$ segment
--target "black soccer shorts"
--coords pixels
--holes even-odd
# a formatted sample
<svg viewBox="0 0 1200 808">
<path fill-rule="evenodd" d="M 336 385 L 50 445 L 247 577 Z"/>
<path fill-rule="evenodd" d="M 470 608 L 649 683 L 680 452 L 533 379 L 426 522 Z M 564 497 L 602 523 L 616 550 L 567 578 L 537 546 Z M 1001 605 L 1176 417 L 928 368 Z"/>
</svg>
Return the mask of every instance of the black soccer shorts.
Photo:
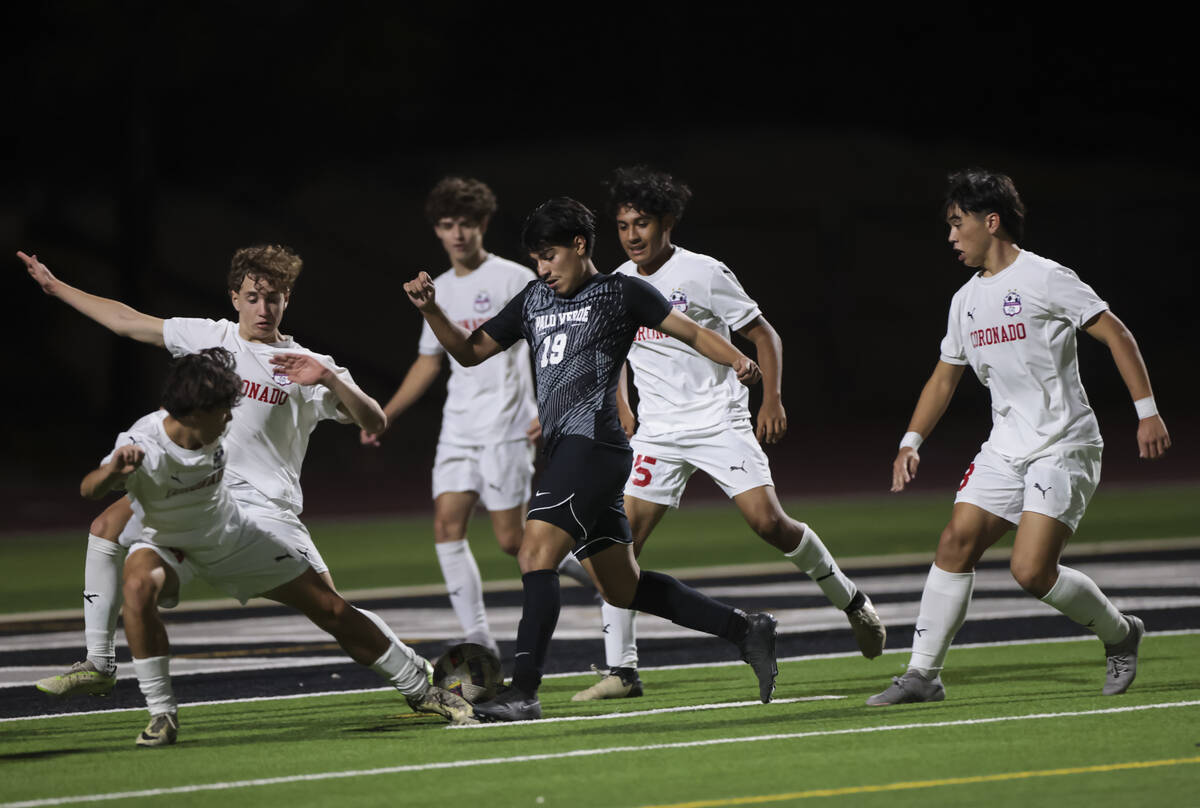
<svg viewBox="0 0 1200 808">
<path fill-rule="evenodd" d="M 631 449 L 598 442 L 581 436 L 565 436 L 553 449 L 542 473 L 536 483 L 527 518 L 548 522 L 567 532 L 575 541 L 574 555 L 580 560 L 615 544 L 632 544 L 632 536 L 629 523 L 623 508 L 623 490 L 631 470 L 633 453 Z"/>
</svg>

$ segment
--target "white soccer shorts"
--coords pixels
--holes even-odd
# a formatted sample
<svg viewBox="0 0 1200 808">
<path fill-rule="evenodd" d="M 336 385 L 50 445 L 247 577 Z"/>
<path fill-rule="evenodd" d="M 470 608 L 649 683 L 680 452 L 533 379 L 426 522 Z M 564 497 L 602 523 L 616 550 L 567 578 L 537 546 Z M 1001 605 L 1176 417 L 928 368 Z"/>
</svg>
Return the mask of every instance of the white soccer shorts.
<svg viewBox="0 0 1200 808">
<path fill-rule="evenodd" d="M 135 543 L 130 549 L 131 554 L 142 549 L 150 549 L 157 553 L 179 576 L 180 589 L 194 577 L 200 577 L 215 587 L 244 603 L 249 599 L 296 579 L 309 568 L 309 562 L 275 536 L 254 524 L 247 524 L 236 540 L 212 547 L 186 548 L 181 551 L 182 557 L 173 549 L 144 542 Z M 167 609 L 177 604 L 177 598 L 170 601 L 160 600 L 159 605 Z"/>
<path fill-rule="evenodd" d="M 328 572 L 329 568 L 316 546 L 308 529 L 294 512 L 275 503 L 252 486 L 244 484 L 229 485 L 229 491 L 247 521 L 272 535 L 299 554 L 319 575 Z"/>
<path fill-rule="evenodd" d="M 1019 523 L 1022 512 L 1028 511 L 1043 514 L 1059 521 L 1075 531 L 1099 482 L 1102 448 L 1087 446 L 1060 447 L 1050 453 L 1019 461 L 1010 461 L 995 451 L 985 442 L 963 476 L 955 501 L 973 504 L 1014 524 Z"/>
<path fill-rule="evenodd" d="M 535 447 L 525 438 L 487 446 L 461 446 L 438 442 L 432 474 L 432 493 L 434 500 L 443 493 L 456 492 L 476 492 L 487 511 L 502 511 L 525 505 L 530 499 L 530 486 L 534 469 Z"/>
<path fill-rule="evenodd" d="M 634 454 L 634 465 L 624 490 L 626 495 L 642 500 L 672 507 L 678 506 L 690 476 L 698 469 L 705 472 L 731 498 L 752 489 L 773 484 L 767 457 L 755 437 L 749 422 L 743 421 L 733 425 L 723 425 L 709 429 L 649 438 L 636 434 L 631 441 Z"/>
</svg>

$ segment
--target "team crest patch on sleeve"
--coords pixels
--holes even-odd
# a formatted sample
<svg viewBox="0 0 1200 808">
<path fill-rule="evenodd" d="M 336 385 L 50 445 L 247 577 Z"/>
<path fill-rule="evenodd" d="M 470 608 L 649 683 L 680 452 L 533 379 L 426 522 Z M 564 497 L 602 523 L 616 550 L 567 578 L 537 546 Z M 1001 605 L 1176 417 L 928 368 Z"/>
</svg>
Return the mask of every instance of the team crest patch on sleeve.
<svg viewBox="0 0 1200 808">
<path fill-rule="evenodd" d="M 1011 317 L 1020 313 L 1022 309 L 1021 297 L 1016 290 L 1010 290 L 1005 296 L 1003 300 L 1003 310 L 1004 314 Z"/>
<path fill-rule="evenodd" d="M 672 307 L 682 313 L 686 313 L 688 306 L 688 300 L 682 289 L 676 288 L 671 293 L 669 297 L 669 301 Z"/>
<path fill-rule="evenodd" d="M 480 313 L 488 311 L 491 307 L 491 300 L 486 290 L 478 292 L 473 302 L 473 307 L 475 311 Z"/>
</svg>

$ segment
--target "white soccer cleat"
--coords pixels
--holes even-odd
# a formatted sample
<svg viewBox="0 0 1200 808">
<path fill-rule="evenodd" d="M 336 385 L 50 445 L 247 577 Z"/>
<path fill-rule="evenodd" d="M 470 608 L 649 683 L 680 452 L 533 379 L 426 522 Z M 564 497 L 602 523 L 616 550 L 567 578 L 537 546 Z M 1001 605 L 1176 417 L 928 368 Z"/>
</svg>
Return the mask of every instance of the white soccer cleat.
<svg viewBox="0 0 1200 808">
<path fill-rule="evenodd" d="M 858 645 L 863 656 L 869 660 L 881 655 L 886 642 L 886 629 L 869 597 L 868 598 L 860 589 L 845 610 Z"/>
<path fill-rule="evenodd" d="M 415 696 L 406 696 L 408 705 L 416 712 L 440 715 L 453 725 L 478 724 L 472 704 L 461 696 L 437 686 L 430 685 L 423 694 Z"/>
<path fill-rule="evenodd" d="M 73 664 L 66 673 L 38 680 L 35 684 L 38 690 L 53 696 L 64 698 L 87 695 L 107 696 L 113 689 L 116 683 L 115 668 L 111 671 L 99 671 L 91 660 L 84 660 Z"/>
<path fill-rule="evenodd" d="M 136 745 L 140 747 L 158 747 L 176 744 L 179 723 L 177 713 L 164 713 L 152 716 L 147 728 L 140 733 L 136 740 Z"/>
<path fill-rule="evenodd" d="M 1137 670 L 1138 649 L 1145 632 L 1143 620 L 1131 615 L 1123 615 L 1129 626 L 1129 632 L 1125 639 L 1118 643 L 1105 648 L 1107 666 L 1106 681 L 1102 691 L 1102 695 L 1115 695 L 1124 693 L 1135 679 Z"/>
<path fill-rule="evenodd" d="M 886 690 L 867 699 L 866 704 L 870 706 L 887 706 L 899 704 L 943 701 L 945 697 L 945 689 L 938 674 L 931 679 L 927 679 L 914 669 L 908 669 L 901 677 L 893 677 L 892 684 Z"/>
<path fill-rule="evenodd" d="M 631 697 L 639 697 L 643 695 L 643 686 L 636 669 L 629 667 L 620 667 L 605 671 L 593 665 L 591 669 L 602 677 L 600 681 L 593 685 L 578 692 L 572 697 L 572 701 L 584 701 Z"/>
</svg>

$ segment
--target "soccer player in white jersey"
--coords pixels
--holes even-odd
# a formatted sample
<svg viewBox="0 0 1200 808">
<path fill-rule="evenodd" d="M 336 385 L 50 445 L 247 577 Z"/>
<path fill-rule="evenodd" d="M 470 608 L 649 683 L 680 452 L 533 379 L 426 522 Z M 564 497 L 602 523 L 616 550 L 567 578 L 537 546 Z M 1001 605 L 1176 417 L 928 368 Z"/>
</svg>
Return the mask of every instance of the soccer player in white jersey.
<svg viewBox="0 0 1200 808">
<path fill-rule="evenodd" d="M 16 253 L 45 294 L 56 297 L 120 336 L 168 348 L 174 356 L 220 345 L 233 352 L 242 381 L 245 404 L 237 409 L 228 439 L 231 449 L 228 472 L 231 492 L 246 512 L 300 552 L 332 589 L 334 581 L 299 516 L 303 503 L 299 477 L 310 434 L 320 420 L 331 419 L 379 432 L 384 426 L 384 416 L 378 403 L 356 386 L 347 370 L 337 367 L 331 358 L 309 352 L 278 330 L 303 261 L 288 248 L 269 244 L 235 251 L 227 281 L 238 322 L 183 318 L 161 319 L 138 312 L 120 302 L 91 295 L 61 282 L 35 256 Z M 126 548 L 143 530 L 126 497 L 119 499 L 93 522 L 88 539 L 84 575 L 84 612 L 87 658 L 63 674 L 38 681 L 38 689 L 59 696 L 108 693 L 115 684 L 115 625 L 120 606 L 120 571 Z M 368 612 L 386 634 L 394 636 L 380 618 Z M 277 356 L 286 359 L 280 367 L 272 365 Z"/>
<path fill-rule="evenodd" d="M 892 467 L 892 492 L 900 492 L 914 480 L 920 460 L 918 449 L 944 413 L 968 364 L 990 392 L 993 425 L 990 435 L 963 475 L 949 522 L 942 533 L 922 597 L 908 670 L 866 704 L 881 705 L 944 700 L 946 691 L 939 675 L 951 643 L 965 617 L 973 589 L 974 569 L 985 550 L 1016 526 L 1010 571 L 1023 589 L 1095 633 L 1104 644 L 1108 667 L 1102 694 L 1123 694 L 1134 680 L 1143 622 L 1133 615 L 1123 615 L 1088 576 L 1059 563 L 1064 547 L 1077 527 L 1098 484 L 1103 440 L 1080 379 L 1075 333 L 1080 329 L 1107 346 L 1137 410 L 1139 455 L 1152 460 L 1170 447 L 1170 437 L 1154 401 L 1148 373 L 1133 335 L 1099 296 L 1071 270 L 1022 248 L 1025 208 L 1009 176 L 975 168 L 950 174 L 945 206 L 950 246 L 973 274 L 952 299 L 939 361 L 922 391 Z"/>
<path fill-rule="evenodd" d="M 504 552 L 516 557 L 523 536 L 524 508 L 529 498 L 538 425 L 527 345 L 519 342 L 495 361 L 467 368 L 451 358 L 445 405 L 432 474 L 435 547 L 449 596 L 467 642 L 479 644 L 500 655 L 484 610 L 482 580 L 466 534 L 472 511 L 480 501 L 489 513 L 497 541 Z M 489 319 L 536 276 L 529 268 L 487 252 L 482 241 L 496 209 L 496 198 L 488 186 L 479 180 L 450 176 L 435 184 L 426 202 L 426 215 L 452 266 L 434 279 L 440 306 L 454 322 L 470 332 Z M 427 324 L 423 325 L 417 356 L 384 410 L 389 426 L 427 391 L 440 374 L 445 351 Z M 380 433 L 362 430 L 362 443 L 379 446 Z"/>
<path fill-rule="evenodd" d="M 294 548 L 275 536 L 268 522 L 246 513 L 224 482 L 228 468 L 221 438 L 245 387 L 230 352 L 219 347 L 177 357 L 170 365 L 160 411 L 146 415 L 118 436 L 113 450 L 81 483 L 81 495 L 94 500 L 115 489 L 125 489 L 144 528 L 124 563 L 124 623 L 140 686 L 152 719 L 135 743 L 143 747 L 173 745 L 179 732 L 178 708 L 169 677 L 169 640 L 157 606 L 177 603 L 180 585 L 196 574 L 242 602 L 258 594 L 296 608 L 333 636 L 353 660 L 371 668 L 405 694 L 412 709 L 439 714 L 456 723 L 473 723 L 472 708 L 464 699 L 428 683 L 428 663 L 403 644 L 389 639 L 373 622 L 342 599 Z"/>
<path fill-rule="evenodd" d="M 708 474 L 735 503 L 752 529 L 816 582 L 831 603 L 846 613 L 861 652 L 869 659 L 880 655 L 887 635 L 870 600 L 843 573 L 812 527 L 791 518 L 779 504 L 766 456 L 758 441 L 772 445 L 785 437 L 787 421 L 781 397 L 782 347 L 780 338 L 730 270 L 721 261 L 674 246 L 670 239 L 692 194 L 689 188 L 668 174 L 641 166 L 618 169 L 609 183 L 609 212 L 615 217 L 619 239 L 629 259 L 615 272 L 641 278 L 659 290 L 680 313 L 728 338 L 732 330 L 754 344 L 763 379 L 763 400 L 752 430 L 747 389 L 728 368 L 707 359 L 685 344 L 654 329 L 641 328 L 627 357 L 639 398 L 636 426 L 624 383 L 618 401 L 622 422 L 636 456 L 624 493 L 637 554 L 668 509 L 677 507 L 689 478 L 698 468 Z M 576 701 L 642 695 L 633 612 L 602 604 L 607 673 L 599 682 L 575 695 Z"/>
</svg>

